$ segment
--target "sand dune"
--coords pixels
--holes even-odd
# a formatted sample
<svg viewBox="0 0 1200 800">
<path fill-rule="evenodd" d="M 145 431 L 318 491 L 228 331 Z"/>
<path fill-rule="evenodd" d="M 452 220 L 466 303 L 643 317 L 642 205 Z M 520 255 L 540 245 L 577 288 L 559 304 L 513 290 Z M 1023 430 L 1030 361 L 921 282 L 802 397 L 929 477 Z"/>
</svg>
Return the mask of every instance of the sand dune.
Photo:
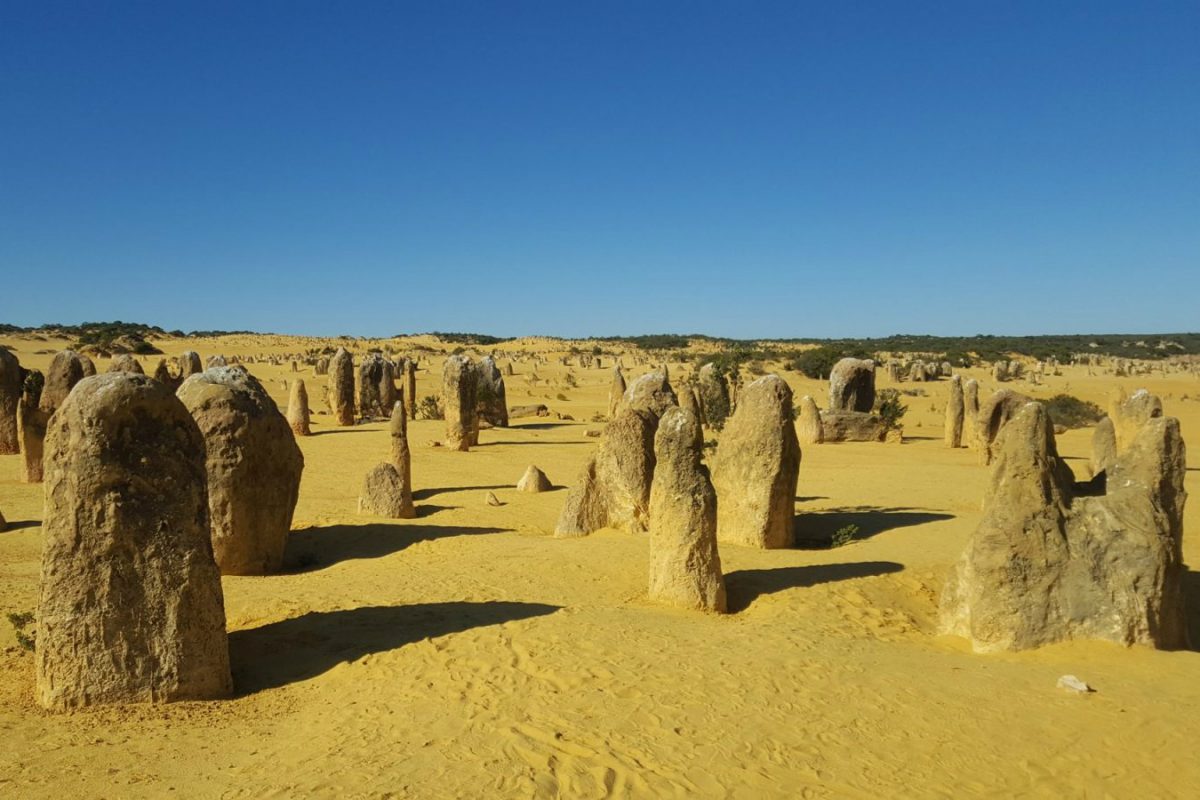
<svg viewBox="0 0 1200 800">
<path fill-rule="evenodd" d="M 937 597 L 977 520 L 988 473 L 974 452 L 942 446 L 942 410 L 950 383 L 915 384 L 928 395 L 908 398 L 904 445 L 860 443 L 804 447 L 796 506 L 798 534 L 817 538 L 854 523 L 860 539 L 839 549 L 764 551 L 721 545 L 732 615 L 720 616 L 663 609 L 646 601 L 647 538 L 608 530 L 578 540 L 550 538 L 565 492 L 518 493 L 513 486 L 530 463 L 542 468 L 558 488 L 571 484 L 596 443 L 584 434 L 607 409 L 608 369 L 573 369 L 578 387 L 568 387 L 560 364 L 538 366 L 539 384 L 527 381 L 531 365 L 519 363 L 507 381 L 509 405 L 540 402 L 575 419 L 527 418 L 482 433 L 480 446 L 465 454 L 427 445 L 445 435 L 443 422 L 419 420 L 410 424 L 417 519 L 385 520 L 355 514 L 362 475 L 389 452 L 386 422 L 336 429 L 327 413 L 313 416 L 314 436 L 299 439 L 306 465 L 283 575 L 223 578 L 237 697 L 228 701 L 48 714 L 33 705 L 33 661 L 0 622 L 0 795 L 15 797 L 564 797 L 1193 796 L 1200 792 L 1200 767 L 1186 745 L 1200 734 L 1200 655 L 1083 641 L 1015 654 L 976 655 L 963 640 L 936 636 Z M 19 456 L 0 456 L 0 506 L 12 527 L 0 536 L 0 611 L 33 610 L 39 573 L 42 487 L 19 483 Z M 1102 404 L 1116 386 L 1153 390 L 1199 452 L 1200 379 L 1180 374 L 1118 378 L 1071 367 L 1024 392 L 1043 398 L 1063 391 Z M 330 340 L 250 335 L 158 342 L 169 356 L 193 348 L 203 356 L 295 352 Z M 1184 560 L 1200 564 L 1200 472 L 1191 467 Z M 7 337 L 23 365 L 43 369 L 66 342 Z M 1061 434 L 1058 445 L 1079 477 L 1087 477 L 1090 429 Z M 250 367 L 284 408 L 289 367 L 252 363 Z M 1187 575 L 1193 640 L 1200 643 L 1200 578 Z M 1054 687 L 1061 674 L 1077 674 L 1099 691 L 1081 698 Z M 793 389 L 825 403 L 825 384 L 780 371 Z M 562 342 L 523 339 L 494 349 L 553 352 Z M 322 413 L 324 380 L 304 368 L 312 408 Z M 436 394 L 440 376 L 421 371 L 417 395 Z M 984 396 L 996 386 L 984 369 L 975 369 Z M 448 349 L 431 338 L 403 344 Z M 149 374 L 158 357 L 142 357 Z M 490 490 L 504 505 L 485 503 Z"/>
</svg>

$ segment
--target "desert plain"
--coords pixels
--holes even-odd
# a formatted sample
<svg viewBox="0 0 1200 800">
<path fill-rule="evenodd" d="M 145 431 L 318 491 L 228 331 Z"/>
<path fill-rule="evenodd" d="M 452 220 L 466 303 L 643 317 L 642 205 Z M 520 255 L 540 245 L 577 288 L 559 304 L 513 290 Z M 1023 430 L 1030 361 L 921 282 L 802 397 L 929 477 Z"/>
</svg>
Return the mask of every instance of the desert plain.
<svg viewBox="0 0 1200 800">
<path fill-rule="evenodd" d="M 908 385 L 903 443 L 852 442 L 803 446 L 795 508 L 797 536 L 820 541 L 853 524 L 858 535 L 845 546 L 760 550 L 721 544 L 730 614 L 709 614 L 663 607 L 647 600 L 647 536 L 612 529 L 569 540 L 551 536 L 564 499 L 604 427 L 613 357 L 621 357 L 631 380 L 647 370 L 635 349 L 604 354 L 601 369 L 561 364 L 570 341 L 523 338 L 466 351 L 493 354 L 514 372 L 505 378 L 509 405 L 545 403 L 551 416 L 513 418 L 509 427 L 484 429 L 470 453 L 430 446 L 446 434 L 443 421 L 418 419 L 409 423 L 416 519 L 388 520 L 357 513 L 363 475 L 389 452 L 386 421 L 338 428 L 322 400 L 326 377 L 259 360 L 246 365 L 283 409 L 296 376 L 308 383 L 314 435 L 297 438 L 306 464 L 282 575 L 222 578 L 235 692 L 231 700 L 111 707 L 53 714 L 34 703 L 34 661 L 0 620 L 0 797 L 397 797 L 1183 797 L 1200 795 L 1200 764 L 1187 747 L 1200 733 L 1200 652 L 1079 640 L 1022 652 L 978 654 L 963 639 L 938 635 L 938 595 L 979 519 L 990 470 L 973 450 L 946 448 L 941 433 L 949 380 Z M 0 507 L 10 526 L 0 537 L 0 613 L 23 613 L 37 607 L 44 487 L 20 482 L 20 455 L 0 455 Z M 1064 392 L 1105 407 L 1114 390 L 1149 389 L 1180 422 L 1185 442 L 1200 453 L 1200 378 L 1184 370 L 1116 377 L 1111 370 L 1065 365 L 1039 382 L 1006 384 L 1040 400 Z M 154 340 L 168 358 L 187 350 L 245 358 L 343 345 L 358 359 L 374 346 L 420 355 L 417 397 L 439 394 L 441 363 L 454 346 L 430 337 L 383 340 L 332 340 L 260 335 Z M 1183 560 L 1200 565 L 1200 467 L 1186 474 Z M 53 354 L 71 341 L 11 334 L 0 339 L 27 367 L 45 371 Z M 1079 479 L 1087 479 L 1092 430 L 1082 427 L 1058 435 L 1058 448 Z M 828 385 L 768 362 L 762 366 L 825 407 Z M 1189 570 L 1184 581 L 1192 642 L 1200 645 L 1200 577 Z M 531 463 L 546 472 L 556 489 L 539 494 L 517 492 L 514 485 Z M 1078 675 L 1096 691 L 1080 696 L 1055 686 L 1062 674 Z M 998 387 L 983 367 L 956 371 L 980 381 L 982 399 Z M 673 382 L 695 370 L 696 361 L 670 364 Z M 160 356 L 139 357 L 148 375 Z M 895 386 L 881 370 L 878 387 Z"/>
</svg>

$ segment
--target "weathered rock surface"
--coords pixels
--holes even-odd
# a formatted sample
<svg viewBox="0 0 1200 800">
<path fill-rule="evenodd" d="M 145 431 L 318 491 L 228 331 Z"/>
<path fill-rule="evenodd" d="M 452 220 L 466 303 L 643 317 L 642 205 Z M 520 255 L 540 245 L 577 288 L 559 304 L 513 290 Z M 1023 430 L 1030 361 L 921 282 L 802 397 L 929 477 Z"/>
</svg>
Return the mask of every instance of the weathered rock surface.
<svg viewBox="0 0 1200 800">
<path fill-rule="evenodd" d="M 1110 402 L 1109 415 L 1113 423 L 1117 450 L 1121 451 L 1130 445 L 1146 421 L 1163 416 L 1163 409 L 1161 399 L 1144 389 L 1140 389 L 1127 397 L 1123 391 L 1118 391 Z"/>
<path fill-rule="evenodd" d="M 944 442 L 947 447 L 957 448 L 962 446 L 962 440 L 965 416 L 964 396 L 961 377 L 955 374 L 951 379 L 949 395 L 945 414 L 944 435 Z"/>
<path fill-rule="evenodd" d="M 311 436 L 310 419 L 310 412 L 306 387 L 303 379 L 298 378 L 293 381 L 290 392 L 287 413 L 287 421 L 293 433 L 298 436 Z"/>
<path fill-rule="evenodd" d="M 186 379 L 177 394 L 201 430 L 205 444 L 213 550 L 222 575 L 258 575 L 274 573 L 280 569 L 296 503 L 304 461 L 289 424 L 260 383 L 240 367 L 217 367 Z"/>
<path fill-rule="evenodd" d="M 159 359 L 157 364 L 153 373 L 153 378 L 175 392 L 182 382 L 173 376 L 165 359 Z"/>
<path fill-rule="evenodd" d="M 47 438 L 44 537 L 36 651 L 36 697 L 43 707 L 58 709 L 117 703 L 215 699 L 231 695 L 232 687 L 221 582 L 209 538 L 204 443 L 194 421 L 169 389 L 145 376 L 118 373 L 88 378 L 80 382 L 54 415 Z"/>
<path fill-rule="evenodd" d="M 399 481 L 399 518 L 411 518 L 416 516 L 413 502 L 412 485 L 411 453 L 407 437 L 407 422 L 402 403 L 397 402 L 394 406 L 389 427 L 391 446 L 390 463 L 395 467 Z"/>
<path fill-rule="evenodd" d="M 370 353 L 363 358 L 358 367 L 358 414 L 363 417 L 383 417 L 390 413 L 394 399 L 394 384 L 391 380 L 392 372 L 391 365 L 379 353 Z M 385 394 L 391 397 L 385 400 Z"/>
<path fill-rule="evenodd" d="M 1106 472 L 1115 465 L 1118 452 L 1115 427 L 1111 417 L 1105 416 L 1099 422 L 1094 430 L 1091 444 L 1092 448 L 1090 466 L 1093 477 Z"/>
<path fill-rule="evenodd" d="M 792 418 L 792 393 L 785 381 L 774 375 L 767 375 L 747 385 L 740 393 L 738 407 L 726 425 L 713 464 L 712 479 L 718 495 L 717 533 L 719 541 L 759 548 L 781 548 L 791 546 L 794 538 L 793 519 L 801 452 Z"/>
<path fill-rule="evenodd" d="M 17 416 L 17 407 L 21 396 L 23 381 L 23 374 L 17 357 L 6 349 L 0 347 L 0 455 L 16 454 L 20 452 Z"/>
<path fill-rule="evenodd" d="M 964 408 L 963 439 L 966 446 L 972 449 L 978 449 L 978 433 L 979 401 L 978 397 L 979 383 L 974 379 L 969 379 L 963 383 L 963 404 Z"/>
<path fill-rule="evenodd" d="M 532 404 L 528 405 L 522 405 L 514 406 L 509 409 L 509 418 L 515 418 L 528 417 L 533 416 L 542 417 L 550 415 L 549 408 L 544 404 Z"/>
<path fill-rule="evenodd" d="M 43 479 L 43 463 L 44 441 L 47 431 L 50 414 L 27 402 L 27 398 L 23 395 L 18 402 L 17 419 L 19 448 L 22 458 L 22 480 L 27 483 L 41 483 Z"/>
<path fill-rule="evenodd" d="M 822 441 L 827 443 L 832 442 L 849 442 L 884 441 L 887 434 L 887 426 L 884 420 L 877 415 L 862 412 L 825 410 L 820 412 Z"/>
<path fill-rule="evenodd" d="M 186 351 L 176 358 L 178 375 L 181 381 L 194 374 L 198 374 L 204 370 L 199 354 L 194 351 Z"/>
<path fill-rule="evenodd" d="M 144 374 L 144 370 L 136 358 L 128 354 L 118 354 L 111 359 L 108 370 L 109 373 L 118 372 L 126 372 L 136 374 Z"/>
<path fill-rule="evenodd" d="M 835 364 L 830 375 L 830 390 L 829 410 L 834 412 L 849 411 L 868 413 L 872 410 L 875 400 L 875 363 L 870 360 L 863 360 L 852 358 L 843 358 Z"/>
<path fill-rule="evenodd" d="M 620 365 L 614 367 L 612 374 L 612 379 L 610 387 L 609 396 L 608 419 L 614 419 L 623 400 L 627 387 Z"/>
<path fill-rule="evenodd" d="M 517 490 L 532 493 L 538 493 L 549 491 L 553 488 L 552 484 L 544 472 L 534 465 L 529 465 L 527 469 L 516 485 Z"/>
<path fill-rule="evenodd" d="M 1072 639 L 1102 639 L 1128 644 L 1140 643 L 1162 648 L 1187 647 L 1181 548 L 1184 493 L 1185 451 L 1177 419 L 1162 417 L 1147 418 L 1127 449 L 1118 453 L 1103 496 L 1076 496 L 1071 471 L 1057 454 L 1051 424 L 1044 407 L 1032 401 L 1019 407 L 1000 431 L 994 443 L 994 464 L 982 520 L 944 590 L 941 605 L 942 632 L 968 637 L 977 651 L 1020 650 Z"/>
<path fill-rule="evenodd" d="M 701 410 L 701 403 L 699 399 L 699 393 L 688 386 L 684 386 L 677 394 L 679 401 L 679 407 L 694 414 L 699 421 L 703 424 L 703 414 Z"/>
<path fill-rule="evenodd" d="M 329 405 L 338 426 L 353 426 L 355 419 L 355 386 L 353 357 L 343 348 L 339 347 L 329 362 Z"/>
<path fill-rule="evenodd" d="M 470 360 L 460 355 L 452 355 L 447 358 L 443 368 L 442 390 L 446 428 L 446 448 L 467 452 L 477 441 L 477 383 L 478 373 Z"/>
<path fill-rule="evenodd" d="M 1031 398 L 1009 389 L 995 391 L 981 406 L 977 417 L 976 434 L 981 459 L 984 464 L 990 464 L 993 457 L 992 446 L 1004 426 Z"/>
<path fill-rule="evenodd" d="M 410 518 L 414 516 L 410 491 L 405 504 L 405 486 L 399 472 L 393 464 L 386 462 L 379 463 L 367 473 L 359 500 L 359 512 L 387 518 Z"/>
<path fill-rule="evenodd" d="M 635 532 L 646 531 L 649 509 L 649 494 L 655 466 L 654 439 L 658 419 L 653 413 L 624 407 L 608 426 L 597 452 L 588 460 L 575 486 L 570 489 L 555 529 L 555 537 L 583 536 L 604 527 L 622 527 Z"/>
<path fill-rule="evenodd" d="M 805 394 L 798 403 L 799 412 L 796 425 L 799 444 L 818 444 L 823 442 L 823 429 L 820 412 L 811 396 Z"/>
<path fill-rule="evenodd" d="M 82 358 L 74 350 L 64 350 L 55 354 L 47 371 L 38 408 L 51 415 L 61 406 L 76 383 L 86 376 Z"/>
<path fill-rule="evenodd" d="M 711 362 L 702 366 L 698 374 L 697 387 L 700 397 L 700 405 L 703 410 L 703 418 L 708 425 L 719 430 L 723 427 L 731 412 L 731 404 L 729 384 L 725 376 Z"/>
<path fill-rule="evenodd" d="M 504 379 L 493 358 L 489 356 L 482 359 L 477 366 L 477 412 L 479 417 L 496 427 L 509 427 L 506 390 Z"/>
<path fill-rule="evenodd" d="M 378 385 L 378 389 L 380 406 L 385 416 L 389 417 L 400 395 L 397 389 L 395 381 L 396 377 L 396 366 L 391 360 L 384 358 Z"/>
<path fill-rule="evenodd" d="M 670 385 L 666 369 L 660 368 L 638 377 L 627 389 L 622 402 L 622 406 L 641 411 L 648 411 L 658 418 L 669 408 L 679 405 L 674 391 Z"/>
<path fill-rule="evenodd" d="M 404 388 L 402 393 L 405 412 L 410 420 L 416 420 L 416 406 L 417 402 L 416 397 L 417 386 L 416 377 L 416 362 L 412 359 L 405 360 L 404 375 Z"/>
<path fill-rule="evenodd" d="M 662 415 L 655 438 L 656 465 L 650 495 L 650 543 L 649 596 L 653 600 L 684 608 L 721 612 L 726 611 L 726 593 L 717 543 L 717 496 L 702 461 L 702 435 L 699 421 L 693 413 L 680 408 L 670 408 Z"/>
</svg>

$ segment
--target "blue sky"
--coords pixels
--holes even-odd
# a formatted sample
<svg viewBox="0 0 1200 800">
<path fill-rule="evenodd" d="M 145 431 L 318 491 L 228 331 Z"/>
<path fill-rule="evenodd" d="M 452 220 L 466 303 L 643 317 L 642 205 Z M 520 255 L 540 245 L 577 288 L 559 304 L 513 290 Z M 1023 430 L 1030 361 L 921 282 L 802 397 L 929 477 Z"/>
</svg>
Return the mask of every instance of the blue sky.
<svg viewBox="0 0 1200 800">
<path fill-rule="evenodd" d="M 1200 3 L 1019 3 L 405 2 L 69 3 L 0 1 L 0 321 L 21 324 L 124 318 L 183 329 L 244 328 L 291 333 L 375 335 L 434 330 L 573 336 L 674 331 L 752 337 L 1198 330 L 1200 315 Z"/>
</svg>

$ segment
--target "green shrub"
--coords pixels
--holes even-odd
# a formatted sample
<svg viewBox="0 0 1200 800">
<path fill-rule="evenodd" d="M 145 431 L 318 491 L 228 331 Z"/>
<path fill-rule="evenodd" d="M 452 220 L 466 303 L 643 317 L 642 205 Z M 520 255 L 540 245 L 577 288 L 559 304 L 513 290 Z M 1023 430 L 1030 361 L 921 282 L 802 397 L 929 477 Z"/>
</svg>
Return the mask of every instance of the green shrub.
<svg viewBox="0 0 1200 800">
<path fill-rule="evenodd" d="M 831 539 L 830 548 L 837 548 L 848 544 L 856 539 L 859 531 L 858 525 L 850 524 L 841 528 L 834 533 Z"/>
<path fill-rule="evenodd" d="M 22 391 L 30 406 L 36 406 L 39 402 L 45 383 L 45 376 L 40 370 L 27 370 L 24 375 Z"/>
<path fill-rule="evenodd" d="M 881 417 L 888 430 L 900 428 L 900 421 L 909 408 L 900 401 L 900 392 L 895 389 L 889 388 L 881 390 L 877 393 L 874 413 Z"/>
<path fill-rule="evenodd" d="M 417 412 L 418 417 L 422 419 L 437 420 L 444 419 L 444 411 L 439 400 L 436 396 L 426 396 L 418 403 Z"/>
<path fill-rule="evenodd" d="M 855 349 L 851 350 L 826 346 L 822 346 L 801 352 L 792 362 L 791 367 L 811 379 L 827 380 L 835 364 L 844 357 L 865 358 L 871 358 L 873 354 L 861 349 Z"/>
<path fill-rule="evenodd" d="M 951 363 L 952 366 L 965 368 L 974 366 L 974 360 L 971 355 L 960 350 L 944 353 L 938 360 L 939 364 L 944 361 Z"/>
<path fill-rule="evenodd" d="M 7 617 L 14 630 L 14 635 L 18 645 L 27 651 L 34 652 L 36 643 L 36 632 L 32 630 L 27 633 L 25 629 L 32 624 L 35 618 L 33 612 L 25 612 L 21 613 L 8 613 Z"/>
<path fill-rule="evenodd" d="M 1105 416 L 1103 410 L 1097 405 L 1066 394 L 1059 394 L 1047 400 L 1044 404 L 1051 420 L 1056 425 L 1061 425 L 1069 429 L 1085 427 L 1096 423 Z"/>
</svg>

